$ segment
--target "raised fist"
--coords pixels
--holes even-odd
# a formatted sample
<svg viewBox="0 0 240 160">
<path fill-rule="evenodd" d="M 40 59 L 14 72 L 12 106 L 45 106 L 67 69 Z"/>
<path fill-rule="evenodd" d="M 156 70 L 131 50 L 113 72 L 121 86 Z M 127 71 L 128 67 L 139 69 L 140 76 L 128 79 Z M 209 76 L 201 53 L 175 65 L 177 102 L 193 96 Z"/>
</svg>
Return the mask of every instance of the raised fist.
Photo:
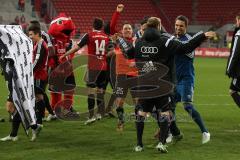
<svg viewBox="0 0 240 160">
<path fill-rule="evenodd" d="M 206 32 L 205 33 L 206 38 L 210 39 L 216 37 L 217 36 L 216 32 L 210 31 Z"/>
<path fill-rule="evenodd" d="M 123 11 L 124 5 L 122 4 L 118 4 L 117 7 L 116 11 L 121 13 Z"/>
</svg>

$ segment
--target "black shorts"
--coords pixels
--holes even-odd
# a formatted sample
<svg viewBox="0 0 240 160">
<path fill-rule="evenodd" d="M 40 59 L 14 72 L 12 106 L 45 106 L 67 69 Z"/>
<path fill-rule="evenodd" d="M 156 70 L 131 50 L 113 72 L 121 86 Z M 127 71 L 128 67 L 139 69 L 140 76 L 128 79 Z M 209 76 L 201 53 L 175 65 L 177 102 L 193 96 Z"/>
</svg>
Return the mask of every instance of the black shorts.
<svg viewBox="0 0 240 160">
<path fill-rule="evenodd" d="M 106 72 L 107 72 L 107 77 L 105 90 L 108 84 L 109 82 L 110 84 L 112 89 L 114 89 L 116 80 L 116 71 L 115 58 L 116 60 L 115 56 L 115 55 L 107 58 L 107 60 L 108 68 Z"/>
<path fill-rule="evenodd" d="M 75 89 L 76 85 L 75 77 L 74 74 L 72 74 L 66 78 L 65 83 L 67 87 L 66 86 L 67 89 L 65 90 L 71 90 Z"/>
<path fill-rule="evenodd" d="M 35 94 L 45 94 L 46 84 L 47 86 L 47 81 L 45 81 L 38 79 L 34 79 L 34 86 Z"/>
<path fill-rule="evenodd" d="M 95 87 L 99 88 L 106 89 L 107 77 L 107 71 L 95 70 L 89 70 L 87 74 L 88 74 L 87 77 L 87 86 L 91 88 L 97 88 Z"/>
<path fill-rule="evenodd" d="M 155 107 L 157 111 L 161 112 L 165 112 L 166 111 L 171 110 L 172 106 L 171 100 L 172 102 L 171 96 L 162 96 L 164 97 L 160 97 L 148 99 L 139 99 L 139 100 L 138 104 L 139 103 L 141 107 L 140 111 L 141 109 L 144 112 L 152 112 L 154 107 Z"/>
<path fill-rule="evenodd" d="M 49 82 L 49 91 L 56 92 L 60 92 L 65 91 L 74 90 L 76 86 L 75 78 L 74 74 L 72 74 L 69 76 L 64 80 L 65 79 L 60 79 L 60 81 L 58 77 L 51 77 L 48 82 Z M 62 86 L 61 87 L 61 88 L 58 87 Z"/>
<path fill-rule="evenodd" d="M 234 91 L 240 92 L 240 78 L 233 78 L 231 84 L 230 85 L 230 89 Z"/>
<path fill-rule="evenodd" d="M 123 75 L 123 74 L 121 75 L 117 75 L 116 77 L 116 81 L 114 89 L 114 93 L 116 97 L 124 98 L 127 96 L 128 90 L 130 90 L 130 94 L 132 95 L 133 98 L 133 94 L 129 87 L 129 85 L 127 81 L 126 80 L 130 78 L 133 78 L 133 76 Z"/>
<path fill-rule="evenodd" d="M 114 89 L 116 82 L 116 75 L 112 74 L 109 70 L 107 72 L 105 89 L 106 89 L 108 84 L 110 84 L 111 88 Z"/>
</svg>

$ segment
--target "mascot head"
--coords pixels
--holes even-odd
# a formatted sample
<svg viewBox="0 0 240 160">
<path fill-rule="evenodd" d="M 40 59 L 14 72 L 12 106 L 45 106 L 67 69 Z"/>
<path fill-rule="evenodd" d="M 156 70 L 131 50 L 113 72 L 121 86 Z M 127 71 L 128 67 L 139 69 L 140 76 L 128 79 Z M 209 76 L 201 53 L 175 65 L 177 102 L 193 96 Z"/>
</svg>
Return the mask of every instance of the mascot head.
<svg viewBox="0 0 240 160">
<path fill-rule="evenodd" d="M 65 13 L 61 13 L 55 18 L 54 19 L 51 23 L 49 29 L 48 33 L 53 37 L 58 40 L 64 40 L 62 41 L 69 40 L 71 36 L 75 33 L 75 25 L 72 20 L 71 18 L 66 16 Z"/>
</svg>

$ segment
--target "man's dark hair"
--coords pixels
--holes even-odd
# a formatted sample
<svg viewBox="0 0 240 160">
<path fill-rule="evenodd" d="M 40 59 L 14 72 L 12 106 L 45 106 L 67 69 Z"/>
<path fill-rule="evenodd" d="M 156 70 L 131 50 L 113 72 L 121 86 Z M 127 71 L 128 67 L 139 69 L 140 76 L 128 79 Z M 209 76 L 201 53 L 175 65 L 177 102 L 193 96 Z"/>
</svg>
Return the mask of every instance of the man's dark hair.
<svg viewBox="0 0 240 160">
<path fill-rule="evenodd" d="M 28 32 L 32 31 L 34 34 L 39 34 L 40 37 L 41 35 L 41 31 L 40 27 L 34 26 L 35 25 L 31 26 L 28 28 Z"/>
<path fill-rule="evenodd" d="M 129 22 L 128 21 L 124 21 L 122 26 L 122 30 L 125 25 L 130 25 L 133 30 L 133 25 Z"/>
<path fill-rule="evenodd" d="M 13 22 L 8 25 L 20 25 L 18 23 L 14 22 Z"/>
<path fill-rule="evenodd" d="M 126 25 L 130 25 L 133 29 L 132 25 L 133 26 L 129 21 L 124 21 L 122 26 Z"/>
<path fill-rule="evenodd" d="M 104 33 L 108 35 L 110 35 L 110 21 L 106 22 L 105 21 L 104 28 Z"/>
<path fill-rule="evenodd" d="M 149 16 L 145 16 L 140 22 L 141 25 L 146 24 L 148 20 L 150 17 Z"/>
<path fill-rule="evenodd" d="M 38 27 L 41 28 L 39 21 L 35 20 L 31 20 L 33 21 L 30 21 L 30 26 L 32 26 L 33 25 Z"/>
<path fill-rule="evenodd" d="M 95 18 L 93 22 L 93 28 L 96 30 L 101 30 L 103 26 L 103 20 L 100 18 Z"/>
<path fill-rule="evenodd" d="M 175 19 L 175 23 L 177 20 L 183 21 L 187 27 L 189 22 L 189 21 L 187 17 L 183 15 L 181 15 L 177 16 L 177 18 Z"/>
</svg>

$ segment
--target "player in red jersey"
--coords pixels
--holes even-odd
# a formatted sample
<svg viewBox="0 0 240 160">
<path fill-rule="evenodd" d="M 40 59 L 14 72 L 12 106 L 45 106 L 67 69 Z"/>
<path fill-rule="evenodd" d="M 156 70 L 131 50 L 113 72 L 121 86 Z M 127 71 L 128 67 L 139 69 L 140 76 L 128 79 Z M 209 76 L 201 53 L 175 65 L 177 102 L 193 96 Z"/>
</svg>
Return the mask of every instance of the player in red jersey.
<svg viewBox="0 0 240 160">
<path fill-rule="evenodd" d="M 34 81 L 34 85 L 36 100 L 35 107 L 37 122 L 38 124 L 42 124 L 42 118 L 44 117 L 45 107 L 44 97 L 45 93 L 45 88 L 47 84 L 47 77 L 48 79 L 47 70 L 48 48 L 45 42 L 41 37 L 41 32 L 40 28 L 33 26 L 31 27 L 29 27 L 29 37 L 33 40 L 34 44 L 33 55 L 33 69 Z"/>
<path fill-rule="evenodd" d="M 84 46 L 87 45 L 88 47 L 88 78 L 87 82 L 88 92 L 88 102 L 89 118 L 85 123 L 85 124 L 89 124 L 93 122 L 97 119 L 101 119 L 104 114 L 105 105 L 104 103 L 104 99 L 106 80 L 107 72 L 106 74 L 107 68 L 107 60 L 106 62 L 107 53 L 105 50 L 106 47 L 109 42 L 109 37 L 102 31 L 101 30 L 103 27 L 103 20 L 99 18 L 95 18 L 93 24 L 93 28 L 92 32 L 85 34 L 77 45 L 63 56 L 60 58 L 63 58 L 75 52 L 76 52 Z M 95 99 L 97 100 L 98 112 L 95 118 L 94 113 Z M 95 96 L 96 93 L 96 98 Z"/>
<path fill-rule="evenodd" d="M 50 102 L 47 94 L 46 93 L 46 89 L 45 87 L 45 92 L 44 97 L 45 107 L 47 110 L 49 114 L 47 115 L 49 116 L 44 119 L 47 121 L 55 120 L 57 118 L 50 104 Z M 45 31 L 41 30 L 41 33 L 42 38 L 45 42 L 47 44 L 48 50 L 48 57 L 54 56 L 54 48 L 52 43 L 52 39 L 51 36 L 48 35 Z M 40 28 L 41 29 L 41 25 L 40 25 L 39 21 L 35 20 L 31 20 L 33 21 L 30 21 L 30 27 L 35 26 Z M 46 83 L 48 83 L 48 77 L 46 80 Z M 47 85 L 46 86 L 47 88 Z"/>
</svg>

